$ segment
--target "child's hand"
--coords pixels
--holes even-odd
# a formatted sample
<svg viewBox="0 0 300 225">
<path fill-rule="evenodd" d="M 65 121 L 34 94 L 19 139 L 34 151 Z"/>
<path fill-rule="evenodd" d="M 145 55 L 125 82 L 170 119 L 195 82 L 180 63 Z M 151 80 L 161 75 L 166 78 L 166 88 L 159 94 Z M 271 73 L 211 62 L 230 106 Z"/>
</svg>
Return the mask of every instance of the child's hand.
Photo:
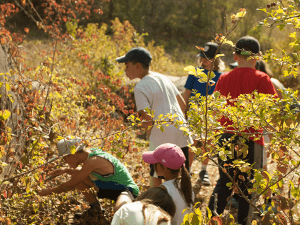
<svg viewBox="0 0 300 225">
<path fill-rule="evenodd" d="M 49 189 L 43 189 L 37 192 L 37 194 L 41 196 L 46 196 L 50 194 L 49 191 Z"/>
<path fill-rule="evenodd" d="M 54 177 L 64 174 L 66 172 L 65 169 L 57 169 L 53 171 L 52 171 L 47 175 L 49 176 L 53 176 Z"/>
</svg>

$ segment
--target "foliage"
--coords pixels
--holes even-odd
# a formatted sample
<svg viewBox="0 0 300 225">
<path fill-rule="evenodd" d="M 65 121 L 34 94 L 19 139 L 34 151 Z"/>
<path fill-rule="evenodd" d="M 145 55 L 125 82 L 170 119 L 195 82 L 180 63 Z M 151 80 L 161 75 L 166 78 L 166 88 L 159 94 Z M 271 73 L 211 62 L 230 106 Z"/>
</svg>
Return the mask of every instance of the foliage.
<svg viewBox="0 0 300 225">
<path fill-rule="evenodd" d="M 280 99 L 271 95 L 261 94 L 254 92 L 251 94 L 240 95 L 237 99 L 232 100 L 228 97 L 222 96 L 217 92 L 210 96 L 202 96 L 197 93 L 191 99 L 190 109 L 187 114 L 188 122 L 188 128 L 182 126 L 182 130 L 204 144 L 205 154 L 202 148 L 191 147 L 201 159 L 207 157 L 226 174 L 230 177 L 231 182 L 226 185 L 231 188 L 236 189 L 242 197 L 246 199 L 249 203 L 256 211 L 260 212 L 260 208 L 256 203 L 260 196 L 265 194 L 269 190 L 277 197 L 276 206 L 281 213 L 274 215 L 272 209 L 263 214 L 262 224 L 297 224 L 300 222 L 299 207 L 299 174 L 298 170 L 300 165 L 299 158 L 300 137 L 299 133 L 300 113 L 299 104 L 297 100 L 298 92 L 291 89 L 286 89 L 283 94 L 284 98 Z M 238 169 L 249 174 L 252 165 L 243 160 L 249 150 L 242 140 L 234 145 L 228 143 L 230 150 L 228 151 L 218 146 L 216 142 L 219 134 L 232 131 L 219 125 L 219 121 L 223 115 L 234 123 L 231 126 L 235 133 L 248 139 L 252 137 L 256 141 L 264 134 L 269 134 L 273 136 L 269 150 L 272 160 L 283 167 L 287 168 L 287 174 L 282 174 L 277 170 L 272 173 L 259 169 L 254 170 L 253 188 L 248 191 L 255 193 L 256 197 L 250 200 L 244 195 L 238 186 L 234 178 L 227 173 L 225 168 L 218 164 L 214 157 L 218 156 L 223 160 L 232 159 L 234 154 L 238 154 L 241 158 L 236 160 L 231 164 L 225 164 L 224 166 Z M 298 69 L 299 61 L 297 52 L 295 52 L 293 57 L 285 55 L 281 57 L 271 54 L 269 50 L 264 56 L 264 59 L 273 60 L 282 65 L 284 70 L 283 74 L 289 75 L 298 76 Z M 276 10 L 272 8 L 272 15 L 283 14 L 284 17 L 277 16 L 274 23 L 288 23 L 292 21 L 288 18 L 298 18 L 298 13 L 296 9 L 299 3 L 296 1 L 290 1 L 290 10 L 283 10 L 281 5 L 272 3 L 272 7 L 278 7 Z M 232 26 L 225 35 L 219 34 L 215 37 L 215 41 L 221 45 L 226 44 L 234 47 L 228 37 L 240 21 L 245 15 L 245 9 L 241 9 L 240 12 L 232 16 Z M 196 206 L 193 213 L 186 215 L 183 224 L 207 224 L 207 218 Z M 231 215 L 216 215 L 216 212 L 208 212 L 209 224 L 235 224 Z M 199 82 L 207 82 L 207 86 L 215 84 L 208 82 L 213 77 L 213 73 L 208 77 L 200 70 L 196 70 L 194 66 L 189 66 L 184 69 L 199 78 Z M 161 116 L 155 122 L 155 126 L 161 127 L 162 123 L 174 123 L 179 126 L 172 118 L 177 116 L 171 116 Z M 292 38 L 290 45 L 294 48 L 298 47 L 297 30 L 298 32 L 297 23 L 294 24 L 296 31 L 289 34 Z M 292 176 L 287 185 L 288 191 L 288 196 L 284 195 L 282 189 L 285 179 Z M 263 134 L 246 132 L 250 127 L 256 130 L 265 129 Z M 270 7 L 261 10 L 268 12 Z M 284 148 L 288 149 L 285 151 L 281 150 Z M 257 220 L 251 223 L 256 224 Z M 266 206 L 262 204 L 262 209 Z M 268 179 L 263 175 L 267 175 Z"/>
<path fill-rule="evenodd" d="M 130 130 L 137 127 L 129 124 L 126 119 L 129 114 L 134 114 L 135 107 L 130 88 L 125 85 L 122 65 L 117 64 L 115 59 L 124 54 L 131 48 L 137 46 L 145 46 L 158 59 L 153 62 L 152 68 L 162 71 L 166 69 L 170 63 L 165 54 L 163 48 L 152 42 L 146 45 L 143 40 L 144 34 L 138 34 L 128 21 L 121 23 L 117 18 L 112 23 L 113 35 L 107 36 L 107 25 L 89 24 L 85 27 L 79 27 L 77 17 L 86 18 L 91 12 L 90 1 L 81 1 L 77 8 L 76 1 L 47 1 L 39 6 L 45 7 L 42 16 L 31 5 L 31 1 L 15 1 L 16 4 L 1 4 L 1 40 L 1 46 L 6 46 L 14 63 L 9 74 L 0 74 L 7 77 L 5 86 L 7 90 L 12 90 L 16 97 L 8 96 L 22 106 L 24 113 L 22 121 L 15 121 L 27 141 L 20 152 L 7 151 L 12 135 L 6 121 L 12 119 L 10 114 L 15 113 L 8 110 L 0 111 L 1 132 L 0 159 L 0 173 L 4 166 L 10 167 L 17 166 L 14 176 L 0 180 L 1 194 L 0 213 L 1 223 L 8 224 L 20 223 L 25 224 L 45 223 L 49 224 L 66 223 L 72 221 L 72 214 L 77 211 L 82 211 L 88 206 L 84 203 L 79 207 L 81 195 L 75 192 L 43 198 L 36 195 L 37 188 L 57 184 L 68 179 L 67 175 L 53 180 L 45 175 L 53 168 L 64 166 L 62 160 L 57 158 L 55 143 L 63 137 L 68 135 L 79 136 L 83 138 L 87 146 L 96 145 L 111 153 L 122 160 L 127 155 L 138 151 L 143 144 L 135 141 L 135 133 Z M 21 9 L 30 15 L 39 28 L 48 33 L 51 41 L 40 41 L 32 42 L 24 41 L 25 36 L 16 33 L 12 33 L 5 28 L 5 18 L 10 17 Z M 134 178 L 142 190 L 146 180 L 139 175 Z M 111 202 L 105 201 L 108 212 L 107 219 L 111 217 Z M 15 155 L 20 154 L 21 160 L 7 161 Z M 131 170 L 139 174 L 141 167 L 137 166 Z M 29 28 L 25 28 L 25 32 L 30 32 Z M 8 79 L 15 76 L 17 79 Z M 143 180 L 143 185 L 138 179 Z"/>
<path fill-rule="evenodd" d="M 221 133 L 226 132 L 226 128 L 220 127 L 217 121 L 223 116 L 227 117 L 233 122 L 232 126 L 236 133 L 247 138 L 254 137 L 254 141 L 258 135 L 245 132 L 249 126 L 258 129 L 263 127 L 265 130 L 264 134 L 272 134 L 271 147 L 269 153 L 274 161 L 288 169 L 287 174 L 282 174 L 277 170 L 272 174 L 262 170 L 255 170 L 255 174 L 253 182 L 253 189 L 248 191 L 256 193 L 257 197 L 249 202 L 259 211 L 254 202 L 270 188 L 272 193 L 279 198 L 277 207 L 281 213 L 274 215 L 270 209 L 267 213 L 263 215 L 262 224 L 285 224 L 288 222 L 291 224 L 298 224 L 300 220 L 300 216 L 298 212 L 299 192 L 298 182 L 299 176 L 298 170 L 299 166 L 299 149 L 300 145 L 299 130 L 300 117 L 299 104 L 296 100 L 298 96 L 298 92 L 291 89 L 286 89 L 282 100 L 269 95 L 254 93 L 246 95 L 241 95 L 233 101 L 228 99 L 216 92 L 211 96 L 204 97 L 197 94 L 192 99 L 190 109 L 188 113 L 189 123 L 189 130 L 185 130 L 192 135 L 197 135 L 197 138 L 203 142 L 206 153 L 202 154 L 202 149 L 194 147 L 194 151 L 202 157 L 209 157 L 216 165 L 220 166 L 213 158 L 216 154 L 224 160 L 232 157 L 235 151 L 239 151 L 241 159 L 233 161 L 233 165 L 225 165 L 235 168 L 237 168 L 244 172 L 250 172 L 251 165 L 242 159 L 247 153 L 249 149 L 241 142 L 238 146 L 230 145 L 230 152 L 215 145 L 216 137 Z M 263 20 L 263 25 L 270 26 L 277 25 L 280 30 L 287 24 L 292 24 L 296 29 L 289 34 L 291 38 L 289 45 L 293 53 L 288 55 L 287 50 L 282 49 L 283 57 L 277 56 L 270 49 L 263 57 L 264 59 L 270 61 L 280 64 L 284 75 L 297 77 L 299 61 L 298 52 L 298 9 L 298 1 L 289 1 L 286 9 L 283 3 L 273 3 L 264 8 L 259 9 L 267 14 L 267 18 Z M 289 180 L 288 186 L 289 196 L 284 196 L 281 189 L 285 180 L 291 173 L 296 179 Z M 234 188 L 236 182 L 231 178 L 232 182 L 227 186 Z M 190 214 L 190 218 L 194 219 L 197 213 Z M 288 150 L 285 152 L 281 151 L 284 146 Z M 268 175 L 268 180 L 263 175 L 264 173 Z M 188 224 L 194 223 L 190 220 Z M 226 33 L 226 38 L 230 33 Z M 216 41 L 220 40 L 219 36 Z"/>
</svg>

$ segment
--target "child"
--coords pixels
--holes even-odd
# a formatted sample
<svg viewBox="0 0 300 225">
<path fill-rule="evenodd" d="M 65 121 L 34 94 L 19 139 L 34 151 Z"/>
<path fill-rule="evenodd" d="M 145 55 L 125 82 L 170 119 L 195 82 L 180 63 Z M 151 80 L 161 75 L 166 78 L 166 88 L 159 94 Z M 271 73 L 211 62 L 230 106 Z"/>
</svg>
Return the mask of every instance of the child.
<svg viewBox="0 0 300 225">
<path fill-rule="evenodd" d="M 219 57 L 213 60 L 216 54 L 220 54 L 219 47 L 217 43 L 212 42 L 208 42 L 204 44 L 203 49 L 197 56 L 199 57 L 199 68 L 204 70 L 203 72 L 207 75 L 210 70 L 214 71 L 215 77 L 212 79 L 216 84 L 222 72 L 218 72 L 225 69 L 224 63 Z M 193 75 L 189 75 L 186 82 L 185 86 L 185 91 L 183 97 L 186 103 L 186 108 L 184 112 L 188 111 L 189 99 L 191 96 L 195 96 L 192 90 L 197 90 L 197 93 L 199 93 L 203 96 L 206 96 L 207 87 L 207 83 L 202 83 L 198 81 L 199 79 Z M 203 185 L 207 186 L 211 185 L 210 179 L 207 171 L 207 167 L 209 159 L 207 157 L 202 163 L 201 170 L 199 174 L 200 181 Z M 190 155 L 189 162 L 191 168 L 195 153 L 191 152 L 190 151 Z M 208 95 L 210 95 L 214 92 L 215 86 L 208 86 Z M 198 141 L 194 140 L 194 145 L 196 146 Z"/>
<path fill-rule="evenodd" d="M 127 169 L 118 159 L 98 148 L 86 149 L 80 138 L 67 137 L 67 138 L 60 140 L 57 144 L 58 154 L 63 157 L 64 161 L 69 165 L 70 169 L 56 169 L 48 174 L 52 176 L 57 176 L 66 173 L 72 176 L 70 180 L 50 189 L 44 189 L 38 192 L 39 195 L 44 196 L 50 195 L 56 193 L 68 192 L 76 188 L 82 192 L 91 207 L 89 212 L 95 211 L 94 208 L 100 209 L 99 203 L 93 191 L 87 191 L 91 188 L 95 188 L 98 194 L 98 198 L 107 198 L 116 201 L 113 211 L 117 211 L 123 204 L 132 202 L 132 201 L 139 193 L 139 189 L 134 182 Z M 71 154 L 71 149 L 76 149 L 76 153 Z M 82 169 L 75 169 L 81 164 L 82 164 Z M 76 217 L 81 217 L 77 213 Z"/>
<path fill-rule="evenodd" d="M 176 114 L 178 115 L 177 120 L 186 123 L 183 111 L 185 107 L 185 102 L 177 89 L 171 81 L 164 75 L 150 71 L 149 68 L 152 58 L 151 54 L 145 49 L 141 47 L 137 47 L 130 50 L 123 56 L 116 59 L 119 63 L 125 63 L 126 67 L 125 71 L 127 76 L 130 80 L 137 78 L 141 79 L 136 85 L 134 89 L 134 93 L 137 110 L 141 115 L 143 122 L 142 126 L 146 131 L 146 135 L 149 140 L 149 150 L 152 151 L 158 146 L 166 142 L 178 145 L 182 149 L 187 159 L 186 166 L 189 170 L 189 165 L 188 161 L 189 151 L 188 144 L 193 142 L 190 136 L 186 136 L 183 131 L 171 124 L 163 125 L 165 129 L 164 132 L 154 126 L 152 128 L 153 120 L 157 119 L 159 115 Z M 154 168 L 150 165 L 150 186 L 153 187 L 159 186 L 162 182 L 160 178 L 155 173 Z M 148 108 L 154 111 L 154 118 L 152 119 L 144 109 Z"/>
<path fill-rule="evenodd" d="M 238 62 L 238 67 L 231 71 L 221 75 L 216 85 L 215 91 L 219 91 L 225 97 L 230 96 L 231 99 L 235 99 L 242 94 L 249 94 L 256 90 L 261 93 L 274 95 L 276 92 L 268 75 L 255 69 L 255 66 L 257 59 L 248 57 L 252 56 L 259 55 L 260 49 L 260 44 L 254 37 L 248 36 L 240 38 L 237 42 L 234 56 L 234 60 Z M 231 181 L 223 171 L 222 169 L 219 169 L 220 177 L 214 190 L 209 202 L 209 208 L 213 213 L 216 193 L 218 197 L 217 202 L 217 213 L 219 214 L 223 213 L 229 197 L 233 190 L 225 185 Z M 247 163 L 254 164 L 254 169 L 262 168 L 262 164 L 264 140 L 261 136 L 257 135 L 258 140 L 253 141 L 254 137 L 246 137 L 236 136 L 232 142 L 234 144 L 242 138 L 248 146 L 248 155 L 242 160 L 247 160 Z M 225 165 L 232 165 L 232 162 L 238 158 L 238 157 L 235 153 L 234 158 L 223 162 L 219 156 L 218 162 L 221 166 L 225 166 L 225 168 L 231 177 L 235 178 L 240 188 L 249 200 L 253 197 L 248 191 L 252 186 L 251 180 L 254 174 L 252 169 L 250 180 L 247 174 Z M 244 198 L 240 197 L 238 205 L 238 224 L 246 225 L 252 222 L 253 209 Z M 220 121 L 221 125 L 227 128 L 225 130 L 233 130 L 222 134 L 219 139 L 219 147 L 225 147 L 228 152 L 230 147 L 225 146 L 226 141 L 233 137 L 235 132 L 231 126 L 232 122 L 229 118 L 223 116 Z M 262 133 L 262 129 L 256 130 L 251 127 L 245 131 L 241 131 L 247 133 Z M 227 103 L 233 105 L 234 103 L 228 100 Z"/>
<path fill-rule="evenodd" d="M 264 60 L 260 60 L 256 62 L 255 68 L 265 73 L 269 76 L 279 98 L 282 99 L 285 88 L 281 82 L 273 77 L 273 73 L 267 64 Z M 267 211 L 271 207 L 274 212 L 275 213 L 279 213 L 278 212 L 276 205 L 273 208 L 272 204 L 271 197 L 271 190 L 268 190 L 268 191 L 265 196 L 265 199 L 266 207 L 260 211 L 262 212 Z M 264 135 L 264 140 L 266 145 L 264 149 L 264 159 L 263 168 L 266 172 L 267 170 L 267 158 L 269 157 L 267 144 L 269 144 L 272 137 L 272 135 Z M 287 169 L 286 165 L 282 164 L 277 164 L 277 170 L 281 172 L 281 175 L 278 177 L 281 179 L 283 175 L 287 173 Z M 282 157 L 279 158 L 284 161 L 287 152 L 288 152 L 285 146 L 280 146 L 280 149 Z M 269 180 L 268 174 L 264 173 L 263 174 L 265 179 Z"/>
<path fill-rule="evenodd" d="M 171 224 L 174 225 L 180 225 L 183 221 L 184 215 L 191 212 L 187 209 L 183 215 L 182 211 L 185 209 L 193 206 L 194 198 L 194 194 L 192 188 L 190 177 L 188 172 L 184 165 L 186 159 L 180 148 L 174 144 L 167 143 L 159 146 L 153 152 L 147 152 L 143 154 L 143 159 L 146 163 L 153 164 L 156 172 L 160 176 L 164 176 L 166 181 L 160 185 L 160 186 L 165 188 L 174 201 L 176 207 L 176 211 Z"/>
<path fill-rule="evenodd" d="M 162 225 L 170 225 L 173 217 L 175 213 L 175 206 L 174 202 L 171 197 L 166 190 L 160 187 L 154 187 L 156 188 L 151 188 L 147 191 L 138 196 L 133 203 L 129 203 L 122 206 L 114 215 L 111 225 L 129 225 L 133 224 Z"/>
</svg>

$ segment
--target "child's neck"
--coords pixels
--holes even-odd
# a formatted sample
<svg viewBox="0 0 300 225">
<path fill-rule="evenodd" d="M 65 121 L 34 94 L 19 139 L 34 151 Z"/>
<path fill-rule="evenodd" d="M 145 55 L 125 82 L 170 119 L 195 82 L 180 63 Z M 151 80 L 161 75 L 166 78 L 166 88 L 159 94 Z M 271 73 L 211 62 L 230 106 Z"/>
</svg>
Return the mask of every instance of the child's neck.
<svg viewBox="0 0 300 225">
<path fill-rule="evenodd" d="M 139 77 L 141 79 L 146 76 L 149 75 L 149 70 L 143 70 L 143 71 Z"/>
</svg>

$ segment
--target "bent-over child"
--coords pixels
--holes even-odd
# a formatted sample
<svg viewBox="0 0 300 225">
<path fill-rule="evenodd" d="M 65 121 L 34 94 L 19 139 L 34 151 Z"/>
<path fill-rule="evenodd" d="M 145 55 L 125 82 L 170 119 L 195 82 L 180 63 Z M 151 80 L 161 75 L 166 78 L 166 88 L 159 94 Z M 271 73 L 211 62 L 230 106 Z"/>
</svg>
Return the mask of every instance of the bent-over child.
<svg viewBox="0 0 300 225">
<path fill-rule="evenodd" d="M 67 138 L 60 140 L 57 144 L 57 148 L 59 156 L 63 156 L 64 161 L 68 164 L 70 168 L 61 169 L 57 169 L 49 173 L 50 176 L 56 176 L 64 174 L 70 174 L 71 178 L 70 180 L 59 185 L 59 186 L 48 189 L 43 189 L 37 193 L 42 196 L 46 196 L 55 193 L 60 194 L 58 193 L 67 192 L 76 189 L 82 192 L 84 196 L 90 205 L 89 213 L 95 212 L 95 208 L 100 210 L 100 205 L 97 199 L 98 198 L 107 198 L 115 201 L 114 211 L 117 211 L 123 204 L 132 202 L 132 201 L 139 193 L 139 189 L 133 180 L 126 167 L 116 158 L 110 154 L 101 150 L 100 148 L 93 148 L 87 149 L 80 138 L 65 137 Z M 97 198 L 94 193 L 90 188 L 94 188 L 97 192 Z M 76 147 L 76 151 L 73 155 L 70 150 Z M 77 167 L 82 163 L 82 168 L 77 170 Z M 75 218 L 80 218 L 80 214 L 75 214 Z"/>
</svg>

